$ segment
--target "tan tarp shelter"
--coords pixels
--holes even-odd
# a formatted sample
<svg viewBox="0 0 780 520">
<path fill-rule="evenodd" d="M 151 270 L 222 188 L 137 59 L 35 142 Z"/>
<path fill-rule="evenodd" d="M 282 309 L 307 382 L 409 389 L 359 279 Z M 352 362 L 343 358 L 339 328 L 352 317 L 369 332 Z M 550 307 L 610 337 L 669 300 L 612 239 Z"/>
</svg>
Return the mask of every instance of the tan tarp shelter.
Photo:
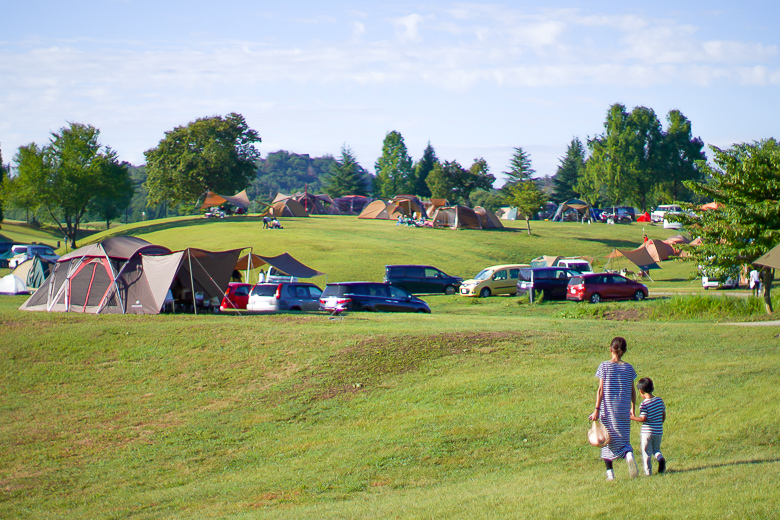
<svg viewBox="0 0 780 520">
<path fill-rule="evenodd" d="M 496 215 L 496 214 L 489 210 L 480 206 L 476 206 L 474 210 L 479 216 L 481 220 L 482 228 L 485 229 L 498 229 L 504 227 L 500 220 Z"/>
<path fill-rule="evenodd" d="M 770 251 L 763 255 L 753 262 L 753 264 L 770 267 L 776 269 L 780 269 L 780 244 L 772 249 Z"/>
<path fill-rule="evenodd" d="M 300 203 L 291 198 L 287 198 L 276 202 L 272 204 L 268 211 L 268 215 L 274 217 L 307 217 L 308 214 Z"/>
<path fill-rule="evenodd" d="M 685 237 L 682 235 L 676 235 L 663 240 L 667 244 L 671 245 L 678 244 L 688 244 L 689 240 Z"/>
<path fill-rule="evenodd" d="M 482 229 L 480 216 L 472 209 L 464 206 L 458 205 L 438 208 L 432 217 L 433 227 L 448 227 L 452 229 Z"/>
<path fill-rule="evenodd" d="M 51 274 L 36 292 L 21 306 L 20 310 L 62 312 L 142 314 L 156 314 L 160 312 L 170 288 L 175 298 L 184 303 L 194 302 L 198 293 L 205 299 L 222 298 L 241 250 L 214 252 L 191 248 L 173 253 L 168 249 L 135 237 L 113 237 L 99 243 L 82 247 L 60 258 Z"/>
<path fill-rule="evenodd" d="M 261 267 L 267 264 L 272 266 L 287 275 L 299 278 L 309 278 L 325 274 L 311 268 L 298 261 L 287 252 L 273 257 L 267 257 L 255 254 L 247 254 L 239 258 L 234 269 L 241 271 L 250 271 Z"/>
<path fill-rule="evenodd" d="M 379 219 L 392 220 L 397 219 L 399 215 L 406 216 L 405 211 L 399 206 L 393 203 L 389 203 L 382 200 L 375 200 L 364 208 L 358 217 L 360 219 Z"/>
<path fill-rule="evenodd" d="M 670 245 L 660 240 L 648 240 L 639 247 L 646 249 L 655 262 L 659 262 L 667 260 L 670 256 L 674 256 L 677 254 L 674 248 Z"/>
<path fill-rule="evenodd" d="M 530 263 L 531 267 L 551 267 L 556 265 L 559 260 L 565 258 L 562 256 L 543 255 L 532 259 Z"/>
<path fill-rule="evenodd" d="M 633 250 L 623 250 L 615 249 L 607 257 L 610 261 L 622 257 L 624 257 L 633 263 L 639 268 L 644 271 L 647 271 L 651 269 L 660 269 L 660 267 L 644 247 L 640 247 Z"/>
<path fill-rule="evenodd" d="M 446 199 L 436 198 L 432 198 L 428 201 L 423 201 L 423 206 L 426 211 L 428 217 L 432 217 L 436 210 L 440 207 L 445 207 L 450 205 Z"/>
<path fill-rule="evenodd" d="M 200 209 L 206 209 L 212 207 L 219 206 L 227 202 L 237 207 L 245 210 L 249 208 L 250 203 L 245 189 L 239 193 L 233 196 L 228 196 L 220 195 L 210 191 L 207 192 L 205 200 Z"/>
</svg>

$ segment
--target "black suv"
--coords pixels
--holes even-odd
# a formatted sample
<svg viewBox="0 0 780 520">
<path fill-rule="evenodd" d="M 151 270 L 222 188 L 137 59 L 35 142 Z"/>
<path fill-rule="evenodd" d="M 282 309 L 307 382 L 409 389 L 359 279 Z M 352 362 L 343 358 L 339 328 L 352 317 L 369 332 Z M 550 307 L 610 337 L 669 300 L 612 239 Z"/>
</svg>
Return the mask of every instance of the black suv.
<svg viewBox="0 0 780 520">
<path fill-rule="evenodd" d="M 345 311 L 405 312 L 412 312 L 431 313 L 430 309 L 424 301 L 414 296 L 404 289 L 386 283 L 370 282 L 342 282 L 328 284 L 319 299 L 320 309 L 332 312 Z"/>
<path fill-rule="evenodd" d="M 444 293 L 449 295 L 455 294 L 463 281 L 463 278 L 451 276 L 434 267 L 425 265 L 386 265 L 385 271 L 384 281 L 394 286 L 401 287 L 414 294 L 429 293 Z"/>
<path fill-rule="evenodd" d="M 519 296 L 530 293 L 532 289 L 535 296 L 542 293 L 545 300 L 565 300 L 567 295 L 567 290 L 569 279 L 573 276 L 577 276 L 582 273 L 568 268 L 560 267 L 539 267 L 537 268 L 527 268 L 521 269 L 517 284 L 517 289 L 516 294 Z"/>
</svg>

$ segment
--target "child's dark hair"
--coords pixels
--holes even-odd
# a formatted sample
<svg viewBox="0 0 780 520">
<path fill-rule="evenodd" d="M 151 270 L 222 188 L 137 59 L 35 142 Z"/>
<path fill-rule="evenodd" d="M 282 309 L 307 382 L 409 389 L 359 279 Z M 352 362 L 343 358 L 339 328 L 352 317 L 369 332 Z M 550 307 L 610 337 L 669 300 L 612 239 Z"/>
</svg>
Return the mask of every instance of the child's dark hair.
<svg viewBox="0 0 780 520">
<path fill-rule="evenodd" d="M 618 355 L 619 359 L 627 350 L 627 345 L 626 340 L 622 337 L 614 337 L 610 345 L 610 351 Z"/>
<path fill-rule="evenodd" d="M 646 377 L 640 379 L 637 383 L 637 387 L 640 392 L 644 393 L 649 394 L 653 393 L 654 389 L 654 385 L 652 379 Z"/>
</svg>

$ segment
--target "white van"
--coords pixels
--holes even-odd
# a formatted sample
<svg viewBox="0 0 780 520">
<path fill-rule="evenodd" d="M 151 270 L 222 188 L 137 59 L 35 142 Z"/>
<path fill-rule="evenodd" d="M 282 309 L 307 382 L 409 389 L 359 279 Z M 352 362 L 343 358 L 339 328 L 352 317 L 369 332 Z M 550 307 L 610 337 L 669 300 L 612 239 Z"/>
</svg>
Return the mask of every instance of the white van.
<svg viewBox="0 0 780 520">
<path fill-rule="evenodd" d="M 681 207 L 677 205 L 659 205 L 651 214 L 651 221 L 655 223 L 659 223 L 664 221 L 665 216 L 668 212 L 675 213 L 680 213 L 683 211 Z"/>
<path fill-rule="evenodd" d="M 560 259 L 556 264 L 557 267 L 565 267 L 575 271 L 577 271 L 581 274 L 589 274 L 594 272 L 590 263 L 583 259 Z"/>
</svg>

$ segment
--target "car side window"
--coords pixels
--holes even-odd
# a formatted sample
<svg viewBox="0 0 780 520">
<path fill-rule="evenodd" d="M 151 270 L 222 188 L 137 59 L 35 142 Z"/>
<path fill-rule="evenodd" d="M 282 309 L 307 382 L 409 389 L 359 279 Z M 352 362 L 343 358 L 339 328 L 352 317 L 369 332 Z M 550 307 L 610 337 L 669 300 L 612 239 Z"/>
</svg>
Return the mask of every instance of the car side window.
<svg viewBox="0 0 780 520">
<path fill-rule="evenodd" d="M 318 298 L 321 296 L 322 292 L 318 287 L 314 286 L 308 286 L 310 297 L 314 298 Z"/>
<path fill-rule="evenodd" d="M 507 271 L 505 270 L 500 270 L 495 273 L 493 277 L 494 280 L 506 280 L 507 278 Z"/>
<path fill-rule="evenodd" d="M 404 268 L 400 267 L 394 267 L 392 268 L 388 268 L 388 276 L 392 278 L 400 278 L 404 276 L 405 272 Z"/>
<path fill-rule="evenodd" d="M 534 274 L 534 278 L 539 280 L 543 280 L 551 278 L 550 277 L 550 271 L 544 270 L 539 270 L 541 271 L 536 271 Z"/>
<path fill-rule="evenodd" d="M 520 269 L 510 269 L 509 273 L 510 279 L 516 279 L 518 278 Z"/>
<path fill-rule="evenodd" d="M 626 279 L 620 276 L 612 275 L 610 278 L 611 283 L 618 284 L 624 284 L 626 281 Z"/>
<path fill-rule="evenodd" d="M 430 268 L 426 268 L 425 271 L 425 277 L 428 278 L 441 278 L 441 272 L 435 269 Z"/>
<path fill-rule="evenodd" d="M 357 295 L 362 295 L 367 296 L 371 294 L 369 290 L 369 286 L 360 284 L 358 285 L 352 286 L 351 291 L 347 291 Z"/>
<path fill-rule="evenodd" d="M 423 278 L 424 274 L 423 269 L 419 267 L 407 267 L 406 270 L 406 276 L 410 278 Z"/>
<path fill-rule="evenodd" d="M 308 287 L 304 286 L 298 286 L 295 288 L 296 294 L 296 298 L 305 299 L 309 298 L 309 294 Z"/>
<path fill-rule="evenodd" d="M 370 287 L 370 295 L 377 297 L 388 297 L 389 295 L 387 288 L 389 286 L 381 285 L 374 285 Z"/>
<path fill-rule="evenodd" d="M 237 287 L 234 294 L 237 296 L 247 296 L 249 293 L 249 287 L 247 286 L 241 286 Z"/>
<path fill-rule="evenodd" d="M 401 299 L 405 299 L 409 297 L 409 293 L 406 291 L 398 287 L 392 286 L 389 288 L 390 292 L 390 297 L 392 298 Z"/>
</svg>

